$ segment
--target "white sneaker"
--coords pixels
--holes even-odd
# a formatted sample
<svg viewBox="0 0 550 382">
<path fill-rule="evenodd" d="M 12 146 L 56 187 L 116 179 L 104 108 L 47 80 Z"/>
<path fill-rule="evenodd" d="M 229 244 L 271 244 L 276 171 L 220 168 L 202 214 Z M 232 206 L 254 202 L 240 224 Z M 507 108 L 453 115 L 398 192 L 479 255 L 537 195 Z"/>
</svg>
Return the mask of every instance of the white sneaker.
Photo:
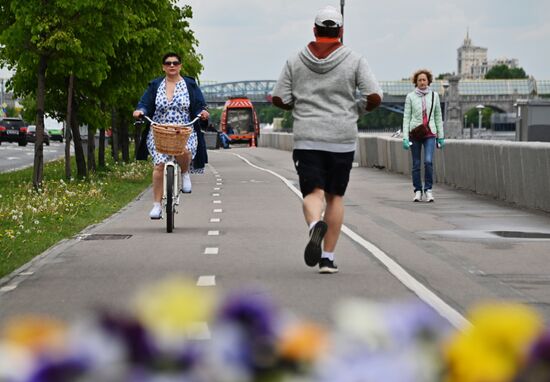
<svg viewBox="0 0 550 382">
<path fill-rule="evenodd" d="M 162 215 L 162 209 L 160 204 L 155 204 L 149 214 L 150 218 L 153 219 L 161 219 Z"/>
<path fill-rule="evenodd" d="M 434 202 L 434 198 L 433 195 L 432 190 L 427 190 L 425 191 L 426 197 L 426 201 L 429 202 Z"/>
<path fill-rule="evenodd" d="M 183 193 L 191 193 L 192 191 L 192 186 L 189 172 L 184 172 L 186 173 L 182 173 L 182 189 L 181 189 Z"/>
<path fill-rule="evenodd" d="M 422 192 L 420 191 L 416 191 L 415 194 L 413 201 L 415 202 L 419 202 L 422 201 Z"/>
</svg>

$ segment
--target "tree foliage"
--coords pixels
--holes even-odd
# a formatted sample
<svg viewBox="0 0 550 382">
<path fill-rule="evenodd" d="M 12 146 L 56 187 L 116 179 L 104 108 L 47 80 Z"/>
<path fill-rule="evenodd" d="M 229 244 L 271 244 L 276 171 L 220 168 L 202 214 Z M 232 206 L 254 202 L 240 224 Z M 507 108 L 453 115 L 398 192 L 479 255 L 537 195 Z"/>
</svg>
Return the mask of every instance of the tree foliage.
<svg viewBox="0 0 550 382">
<path fill-rule="evenodd" d="M 489 70 L 485 76 L 485 79 L 523 79 L 528 78 L 523 68 L 520 67 L 516 68 L 511 68 L 506 65 L 502 64 L 501 65 L 497 65 L 493 67 Z"/>
<path fill-rule="evenodd" d="M 37 135 L 43 127 L 43 117 L 47 114 L 60 121 L 66 121 L 68 109 L 75 111 L 70 123 L 74 123 L 73 134 L 79 176 L 85 176 L 86 167 L 81 165 L 84 159 L 80 145 L 78 125 L 87 125 L 93 130 L 112 127 L 114 132 L 121 132 L 121 138 L 127 142 L 131 111 L 151 79 L 162 74 L 161 67 L 161 56 L 168 51 L 179 53 L 183 60 L 183 75 L 197 76 L 202 71 L 201 56 L 194 50 L 198 43 L 187 22 L 192 16 L 191 6 L 178 7 L 174 0 L 127 0 L 123 2 L 115 2 L 104 0 L 3 0 L 0 4 L 0 65 L 4 65 L 16 72 L 7 85 L 17 97 L 23 98 L 29 112 L 36 113 Z M 74 79 L 73 96 L 69 100 L 69 78 Z M 40 143 L 35 153 L 42 155 Z M 43 165 L 35 159 L 35 167 Z"/>
</svg>

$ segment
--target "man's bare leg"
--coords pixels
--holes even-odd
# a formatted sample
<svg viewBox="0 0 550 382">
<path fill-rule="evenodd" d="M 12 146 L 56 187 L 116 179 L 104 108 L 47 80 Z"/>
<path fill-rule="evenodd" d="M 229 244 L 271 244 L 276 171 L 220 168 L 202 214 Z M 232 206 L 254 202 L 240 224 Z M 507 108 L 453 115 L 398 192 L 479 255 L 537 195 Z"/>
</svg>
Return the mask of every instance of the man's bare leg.
<svg viewBox="0 0 550 382">
<path fill-rule="evenodd" d="M 328 229 L 324 239 L 323 248 L 325 252 L 334 252 L 337 242 L 339 238 L 344 216 L 344 206 L 343 197 L 338 195 L 326 194 L 327 204 L 324 216 L 324 220 L 328 225 Z"/>
<path fill-rule="evenodd" d="M 325 195 L 323 190 L 319 188 L 315 188 L 313 192 L 305 196 L 303 200 L 303 211 L 306 222 L 309 226 L 313 222 L 321 220 L 323 212 L 325 208 L 325 201 L 324 199 Z"/>
<path fill-rule="evenodd" d="M 314 266 L 318 264 L 322 253 L 321 243 L 327 231 L 327 226 L 325 222 L 321 220 L 324 208 L 325 208 L 325 195 L 324 190 L 317 188 L 312 192 L 304 197 L 303 206 L 303 211 L 306 222 L 311 227 L 312 223 L 317 222 L 310 230 L 310 238 L 304 253 L 304 260 L 308 266 Z"/>
</svg>

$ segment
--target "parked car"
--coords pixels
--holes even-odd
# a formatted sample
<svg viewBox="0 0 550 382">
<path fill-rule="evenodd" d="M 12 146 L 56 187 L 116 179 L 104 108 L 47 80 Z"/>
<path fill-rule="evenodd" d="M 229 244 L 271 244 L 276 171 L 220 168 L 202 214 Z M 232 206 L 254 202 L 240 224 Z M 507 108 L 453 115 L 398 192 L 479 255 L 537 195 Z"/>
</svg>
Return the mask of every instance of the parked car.
<svg viewBox="0 0 550 382">
<path fill-rule="evenodd" d="M 17 142 L 19 146 L 27 146 L 27 123 L 20 118 L 15 118 L 5 117 L 0 120 L 0 142 Z"/>
<path fill-rule="evenodd" d="M 30 142 L 35 143 L 36 141 L 36 126 L 34 125 L 28 125 L 27 130 L 27 141 Z M 45 128 L 44 131 L 44 143 L 49 146 L 50 144 L 50 136 L 47 130 Z"/>
<path fill-rule="evenodd" d="M 64 129 L 63 128 L 59 128 L 55 127 L 57 128 L 47 128 L 48 134 L 49 132 L 50 138 L 51 140 L 56 141 L 63 142 L 64 133 Z"/>
</svg>

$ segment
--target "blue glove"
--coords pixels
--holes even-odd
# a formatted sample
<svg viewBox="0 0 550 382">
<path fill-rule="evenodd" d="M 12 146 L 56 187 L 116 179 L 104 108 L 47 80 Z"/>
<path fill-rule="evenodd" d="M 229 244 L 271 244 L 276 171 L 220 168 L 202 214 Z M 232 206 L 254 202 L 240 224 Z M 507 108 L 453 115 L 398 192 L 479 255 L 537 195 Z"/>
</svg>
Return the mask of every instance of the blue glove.
<svg viewBox="0 0 550 382">
<path fill-rule="evenodd" d="M 409 150 L 410 144 L 409 139 L 407 138 L 403 138 L 403 149 L 405 150 Z"/>
<path fill-rule="evenodd" d="M 438 148 L 442 149 L 445 145 L 445 141 L 444 138 L 437 138 L 437 144 Z"/>
</svg>

